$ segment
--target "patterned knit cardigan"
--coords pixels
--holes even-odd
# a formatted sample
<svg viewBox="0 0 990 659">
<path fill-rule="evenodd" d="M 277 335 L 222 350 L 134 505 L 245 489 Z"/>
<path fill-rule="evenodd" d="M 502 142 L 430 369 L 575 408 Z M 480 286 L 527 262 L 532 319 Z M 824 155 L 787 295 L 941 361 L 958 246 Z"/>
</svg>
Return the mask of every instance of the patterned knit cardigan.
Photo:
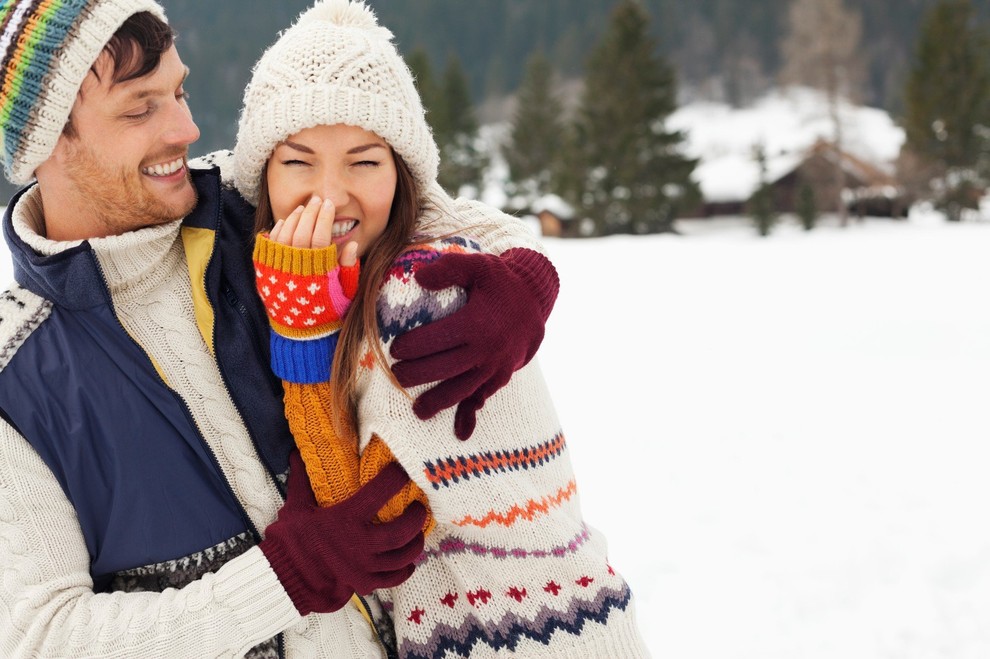
<svg viewBox="0 0 990 659">
<path fill-rule="evenodd" d="M 279 354 L 296 353 L 289 361 L 310 367 L 289 369 L 275 365 L 280 376 L 311 384 L 287 384 L 287 417 L 303 452 L 318 501 L 320 488 L 341 490 L 323 497 L 329 503 L 342 499 L 356 487 L 355 479 L 365 483 L 394 454 L 416 484 L 401 503 L 425 494 L 435 522 L 413 576 L 399 587 L 376 592 L 394 627 L 399 657 L 406 659 L 434 657 L 557 657 L 562 659 L 649 656 L 637 629 L 631 589 L 607 561 L 605 539 L 583 520 L 568 448 L 536 359 L 518 371 L 509 383 L 486 402 L 471 440 L 460 442 L 453 434 L 453 409 L 424 422 L 414 415 L 409 394 L 395 387 L 368 347 L 358 372 L 358 446 L 326 431 L 326 388 L 329 364 L 297 356 L 312 348 L 303 336 L 287 343 L 284 335 L 272 337 Z M 401 255 L 382 284 L 377 306 L 381 339 L 386 357 L 394 339 L 413 328 L 447 316 L 465 303 L 464 290 L 426 291 L 415 282 L 414 271 L 449 252 L 478 252 L 475 242 L 457 237 L 414 246 Z M 272 277 L 272 244 L 259 237 L 259 289 Z M 307 339 L 336 342 L 318 331 Z M 427 387 L 409 389 L 413 398 Z"/>
</svg>

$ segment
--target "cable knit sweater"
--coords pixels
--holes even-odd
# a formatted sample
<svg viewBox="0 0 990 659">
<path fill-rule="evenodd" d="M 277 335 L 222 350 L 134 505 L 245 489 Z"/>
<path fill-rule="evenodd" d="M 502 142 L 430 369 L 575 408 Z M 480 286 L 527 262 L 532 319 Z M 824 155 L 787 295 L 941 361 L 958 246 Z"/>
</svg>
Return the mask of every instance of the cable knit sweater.
<svg viewBox="0 0 990 659">
<path fill-rule="evenodd" d="M 47 656 L 181 657 L 238 656 L 284 631 L 285 654 L 290 657 L 381 657 L 383 651 L 359 609 L 349 606 L 335 613 L 301 618 L 259 548 L 251 548 L 188 585 L 159 592 L 94 592 L 89 556 L 76 512 L 49 468 L 21 434 L 5 420 L 0 420 L 0 551 L 3 567 L 0 583 L 0 657 Z M 193 296 L 178 222 L 90 242 L 107 283 L 115 312 L 124 328 L 153 361 L 164 381 L 181 397 L 213 453 L 230 486 L 255 527 L 263 530 L 275 517 L 283 499 L 258 457 L 247 431 L 224 386 L 210 347 L 200 332 L 191 300 Z M 49 313 L 51 303 L 16 285 L 0 299 L 4 360 Z M 38 255 L 62 254 L 76 245 L 45 240 L 40 199 L 35 189 L 28 191 L 11 210 L 14 230 Z M 497 252 L 512 246 L 538 247 L 519 226 L 505 226 L 491 233 L 486 248 Z"/>
<path fill-rule="evenodd" d="M 316 491 L 327 504 L 342 500 L 394 455 L 412 477 L 416 487 L 403 494 L 401 505 L 382 516 L 388 517 L 425 492 L 435 522 L 413 576 L 401 586 L 378 593 L 394 626 L 400 659 L 439 657 L 647 657 L 638 632 L 630 588 L 608 563 L 604 538 L 583 521 L 568 448 L 536 360 L 517 372 L 508 385 L 487 402 L 473 438 L 463 443 L 453 436 L 453 410 L 449 410 L 424 423 L 413 414 L 409 397 L 395 386 L 368 349 L 358 374 L 359 438 L 337 436 L 332 432 L 327 385 L 315 376 L 327 376 L 325 358 L 314 358 L 313 343 L 325 340 L 340 324 L 314 322 L 308 311 L 317 303 L 310 294 L 280 298 L 271 287 L 316 290 L 337 274 L 329 261 L 312 282 L 289 264 L 302 262 L 299 252 L 323 253 L 332 262 L 335 250 L 297 250 L 276 246 L 261 236 L 255 252 L 259 289 L 271 316 L 274 336 L 284 350 L 275 370 L 287 380 L 287 416 L 307 463 Z M 452 237 L 408 249 L 392 267 L 381 289 L 377 305 L 381 338 L 386 356 L 394 339 L 413 328 L 449 315 L 464 303 L 464 292 L 458 288 L 435 292 L 421 289 L 412 274 L 444 253 L 480 251 L 475 241 Z M 278 320 L 309 328 L 292 337 Z"/>
</svg>

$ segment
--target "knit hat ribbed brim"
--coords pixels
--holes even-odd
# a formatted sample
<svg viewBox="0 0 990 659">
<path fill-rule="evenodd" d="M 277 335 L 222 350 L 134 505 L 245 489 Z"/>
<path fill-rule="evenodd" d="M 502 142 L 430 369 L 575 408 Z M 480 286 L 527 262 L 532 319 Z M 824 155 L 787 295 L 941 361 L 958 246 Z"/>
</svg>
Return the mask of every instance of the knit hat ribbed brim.
<svg viewBox="0 0 990 659">
<path fill-rule="evenodd" d="M 240 192 L 253 204 L 258 203 L 260 177 L 263 167 L 278 144 L 301 130 L 321 125 L 347 124 L 365 129 L 383 138 L 408 165 L 420 190 L 426 191 L 436 179 L 439 162 L 439 152 L 426 119 L 421 100 L 408 67 L 392 42 L 392 32 L 378 25 L 374 12 L 363 3 L 344 0 L 323 0 L 302 14 L 259 59 L 245 93 L 234 154 L 234 182 Z"/>
<path fill-rule="evenodd" d="M 133 14 L 147 11 L 166 21 L 163 9 L 152 0 L 4 0 L 0 8 L 0 126 L 2 133 L 5 176 L 13 183 L 24 184 L 32 179 L 36 168 L 50 156 L 67 121 L 82 82 L 106 45 L 120 26 Z"/>
</svg>

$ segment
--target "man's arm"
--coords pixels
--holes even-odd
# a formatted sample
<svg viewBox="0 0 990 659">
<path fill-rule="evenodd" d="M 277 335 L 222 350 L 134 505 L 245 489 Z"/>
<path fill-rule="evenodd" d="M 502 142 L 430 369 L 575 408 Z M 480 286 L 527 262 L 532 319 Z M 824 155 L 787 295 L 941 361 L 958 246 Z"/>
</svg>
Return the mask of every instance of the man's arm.
<svg viewBox="0 0 990 659">
<path fill-rule="evenodd" d="M 89 568 L 89 556 L 74 510 L 47 466 L 33 449 L 8 423 L 0 421 L 0 550 L 3 577 L 0 581 L 0 656 L 237 656 L 299 621 L 301 617 L 261 551 L 256 546 L 214 572 L 180 589 L 156 593 L 94 593 Z"/>
<path fill-rule="evenodd" d="M 448 255 L 416 272 L 417 281 L 427 289 L 436 290 L 458 285 L 468 292 L 465 306 L 447 319 L 414 330 L 394 341 L 390 354 L 398 361 L 392 371 L 405 388 L 441 381 L 418 396 L 413 409 L 423 421 L 456 404 L 455 435 L 463 441 L 471 436 L 476 423 L 476 415 L 487 399 L 507 383 L 514 372 L 531 360 L 543 339 L 545 324 L 551 312 L 559 289 L 559 278 L 538 237 L 520 220 L 482 203 L 464 199 L 452 200 L 439 188 L 429 191 L 421 229 L 433 235 L 469 235 L 478 241 L 483 254 Z"/>
</svg>

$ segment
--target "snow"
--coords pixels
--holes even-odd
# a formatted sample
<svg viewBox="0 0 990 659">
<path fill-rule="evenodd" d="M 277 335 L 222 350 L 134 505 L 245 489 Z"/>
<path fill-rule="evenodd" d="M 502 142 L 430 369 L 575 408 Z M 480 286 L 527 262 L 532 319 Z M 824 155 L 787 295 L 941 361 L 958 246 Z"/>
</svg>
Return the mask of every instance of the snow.
<svg viewBox="0 0 990 659">
<path fill-rule="evenodd" d="M 742 218 L 680 221 L 682 235 L 545 241 L 561 276 L 561 292 L 539 355 L 571 448 L 586 518 L 609 539 L 611 562 L 633 585 L 642 631 L 654 656 L 684 659 L 915 659 L 990 658 L 990 525 L 986 523 L 990 453 L 990 305 L 985 304 L 990 272 L 990 223 L 980 220 L 952 225 L 919 210 L 907 221 L 871 219 L 840 230 L 831 221 L 807 234 L 788 221 L 765 240 Z M 690 154 L 703 158 L 698 178 L 707 194 L 748 195 L 756 179 L 751 146 L 762 142 L 774 167 L 830 131 L 824 112 L 807 92 L 775 93 L 749 110 L 706 104 L 687 105 L 671 117 L 671 125 L 688 131 Z M 880 110 L 848 107 L 847 149 L 872 160 L 893 160 L 904 135 Z M 10 262 L 0 245 L 0 277 L 10 280 Z"/>
<path fill-rule="evenodd" d="M 655 657 L 784 659 L 920 657 L 990 657 L 990 525 L 985 524 L 990 440 L 990 307 L 983 302 L 990 275 L 990 223 L 951 224 L 917 213 L 908 221 L 870 220 L 843 230 L 830 225 L 805 234 L 791 222 L 765 240 L 739 218 L 680 223 L 685 235 L 545 241 L 563 283 L 540 355 L 572 451 L 586 518 L 609 538 L 611 563 L 633 586 L 643 633 Z"/>
<path fill-rule="evenodd" d="M 737 109 L 722 103 L 696 102 L 682 106 L 668 118 L 667 128 L 684 132 L 686 136 L 685 154 L 701 160 L 694 176 L 708 201 L 735 201 L 747 199 L 759 184 L 759 171 L 754 154 L 756 146 L 762 146 L 767 156 L 768 177 L 772 180 L 790 170 L 818 138 L 832 139 L 834 130 L 822 94 L 806 88 L 786 88 L 772 92 L 749 107 Z M 843 129 L 843 145 L 846 150 L 863 159 L 881 165 L 889 165 L 895 159 L 904 140 L 903 130 L 882 110 L 841 102 L 839 108 Z"/>
<path fill-rule="evenodd" d="M 572 451 L 586 518 L 608 537 L 611 562 L 632 584 L 643 633 L 654 656 L 683 659 L 986 658 L 990 647 L 990 526 L 986 522 L 990 453 L 990 306 L 985 303 L 990 271 L 990 222 L 950 223 L 917 214 L 908 221 L 869 220 L 842 230 L 828 225 L 806 234 L 789 223 L 764 240 L 740 218 L 679 223 L 684 235 L 545 241 L 561 276 L 561 292 L 539 355 Z M 9 260 L 2 254 L 3 275 L 10 279 Z"/>
</svg>

